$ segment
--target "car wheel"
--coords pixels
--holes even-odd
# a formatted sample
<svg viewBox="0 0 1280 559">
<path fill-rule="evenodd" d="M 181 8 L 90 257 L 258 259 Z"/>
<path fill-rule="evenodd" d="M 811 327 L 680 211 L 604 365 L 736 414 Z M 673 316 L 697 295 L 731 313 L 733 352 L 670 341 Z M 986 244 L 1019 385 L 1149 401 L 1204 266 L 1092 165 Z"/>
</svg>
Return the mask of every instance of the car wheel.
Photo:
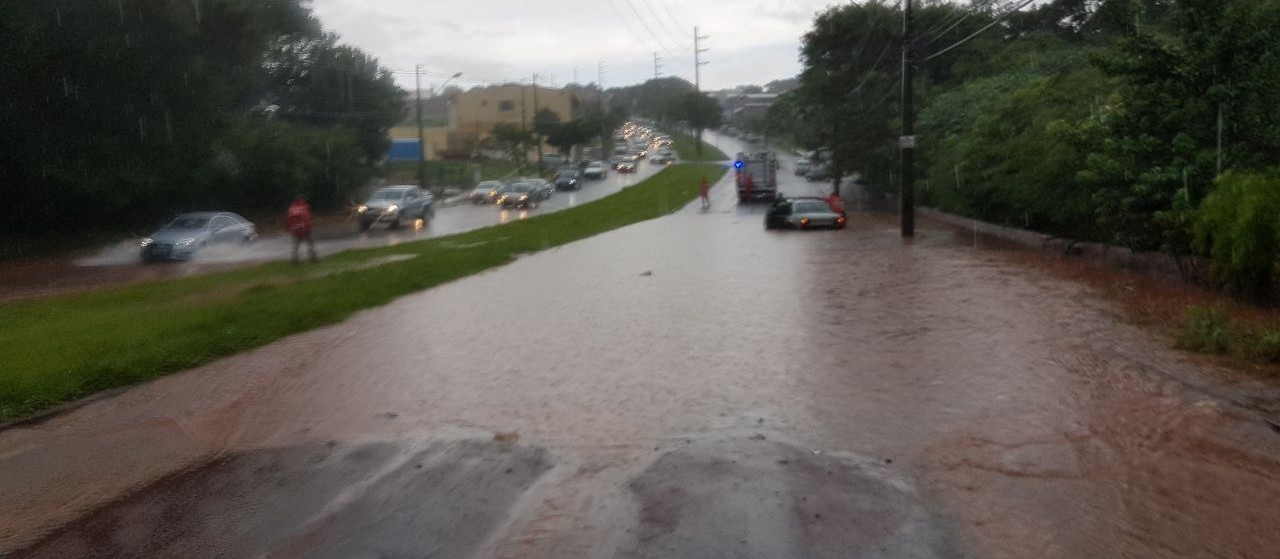
<svg viewBox="0 0 1280 559">
<path fill-rule="evenodd" d="M 398 212 L 394 219 L 389 223 L 389 228 L 394 230 L 402 228 L 402 219 Z"/>
</svg>

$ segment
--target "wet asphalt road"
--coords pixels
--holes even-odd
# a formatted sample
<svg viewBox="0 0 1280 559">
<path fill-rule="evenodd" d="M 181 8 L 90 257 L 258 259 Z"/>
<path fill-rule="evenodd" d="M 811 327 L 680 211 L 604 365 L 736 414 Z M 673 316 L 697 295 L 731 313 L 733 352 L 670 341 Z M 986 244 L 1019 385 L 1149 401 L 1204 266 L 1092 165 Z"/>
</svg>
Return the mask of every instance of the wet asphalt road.
<svg viewBox="0 0 1280 559">
<path fill-rule="evenodd" d="M 41 423 L 0 431 L 0 548 L 17 557 L 636 557 L 671 558 L 912 557 L 1073 558 L 1274 557 L 1280 543 L 1280 437 L 1250 412 L 1186 387 L 1213 381 L 1214 371 L 1115 318 L 1117 312 L 1086 289 L 1011 261 L 1005 254 L 970 246 L 950 229 L 923 221 L 913 242 L 899 240 L 894 221 L 860 213 L 840 232 L 765 232 L 760 207 L 737 207 L 727 180 L 716 186 L 710 212 L 696 207 L 529 257 L 494 271 L 409 296 L 343 322 L 141 386 Z M 493 297 L 518 282 L 529 297 Z M 787 189 L 820 188 L 793 180 Z"/>
<path fill-rule="evenodd" d="M 265 235 L 252 245 L 210 246 L 189 261 L 153 264 L 142 264 L 139 259 L 139 246 L 132 240 L 119 242 L 70 261 L 54 260 L 0 267 L 0 301 L 29 298 L 142 281 L 206 274 L 255 263 L 290 259 L 291 239 L 283 233 Z M 633 175 L 611 172 L 604 180 L 585 180 L 581 189 L 558 192 L 532 210 L 504 210 L 493 205 L 476 205 L 468 203 L 438 209 L 433 218 L 425 221 L 419 220 L 399 230 L 391 230 L 383 225 L 376 225 L 368 231 L 359 231 L 354 221 L 317 231 L 317 251 L 321 256 L 351 249 L 383 247 L 459 233 L 558 211 L 604 197 L 630 187 L 660 171 L 662 167 L 644 161 Z"/>
</svg>

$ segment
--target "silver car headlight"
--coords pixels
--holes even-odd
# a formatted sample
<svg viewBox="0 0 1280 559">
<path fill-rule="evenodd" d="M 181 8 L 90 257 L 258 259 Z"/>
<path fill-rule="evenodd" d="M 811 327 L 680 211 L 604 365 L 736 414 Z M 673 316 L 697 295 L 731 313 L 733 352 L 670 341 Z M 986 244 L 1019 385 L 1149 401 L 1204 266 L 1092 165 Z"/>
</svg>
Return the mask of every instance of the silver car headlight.
<svg viewBox="0 0 1280 559">
<path fill-rule="evenodd" d="M 398 209 L 398 205 L 391 205 L 384 209 L 384 213 L 392 213 L 396 212 L 399 208 Z"/>
<path fill-rule="evenodd" d="M 146 247 L 154 243 L 154 240 L 150 238 L 141 238 L 139 242 L 140 246 L 142 247 Z"/>
<path fill-rule="evenodd" d="M 174 244 L 177 246 L 182 247 L 186 247 L 191 245 L 195 242 L 195 238 L 188 238 L 181 240 Z"/>
<path fill-rule="evenodd" d="M 367 211 L 368 207 L 364 205 L 361 205 L 357 207 L 357 212 L 359 213 L 363 213 Z"/>
</svg>

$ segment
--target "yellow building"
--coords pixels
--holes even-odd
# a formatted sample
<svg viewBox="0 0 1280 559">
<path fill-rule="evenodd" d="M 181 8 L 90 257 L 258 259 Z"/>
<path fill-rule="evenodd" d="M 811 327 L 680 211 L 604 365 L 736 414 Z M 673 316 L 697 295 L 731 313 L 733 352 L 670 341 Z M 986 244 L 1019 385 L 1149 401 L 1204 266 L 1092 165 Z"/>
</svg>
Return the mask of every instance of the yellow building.
<svg viewBox="0 0 1280 559">
<path fill-rule="evenodd" d="M 424 129 L 425 142 L 423 148 L 425 159 L 438 159 L 443 154 L 469 152 L 491 136 L 493 128 L 499 124 L 510 124 L 532 130 L 534 116 L 539 109 L 548 108 L 564 122 L 575 119 L 583 105 L 576 95 L 563 90 L 515 84 L 508 84 L 474 89 L 456 94 L 449 107 L 449 123 L 447 127 L 428 127 Z M 418 139 L 417 126 L 397 126 L 390 131 L 392 139 Z M 544 146 L 543 151 L 548 153 L 555 150 L 550 146 Z"/>
<path fill-rule="evenodd" d="M 539 109 L 550 109 L 564 122 L 576 119 L 580 108 L 580 102 L 574 94 L 562 90 L 524 85 L 509 84 L 475 89 L 457 95 L 450 107 L 449 116 L 449 126 L 452 132 L 481 139 L 487 138 L 495 125 L 505 123 L 532 129 L 533 117 Z"/>
</svg>

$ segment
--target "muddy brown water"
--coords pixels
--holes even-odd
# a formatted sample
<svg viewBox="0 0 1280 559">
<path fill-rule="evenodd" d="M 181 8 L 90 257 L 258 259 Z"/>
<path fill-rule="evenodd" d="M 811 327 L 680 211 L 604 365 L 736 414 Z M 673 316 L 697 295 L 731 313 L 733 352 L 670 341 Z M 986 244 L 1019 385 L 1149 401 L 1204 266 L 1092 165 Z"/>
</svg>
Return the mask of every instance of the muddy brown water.
<svg viewBox="0 0 1280 559">
<path fill-rule="evenodd" d="M 1085 289 L 959 241 L 952 231 L 924 224 L 913 242 L 902 242 L 890 220 L 861 215 L 843 232 L 765 232 L 759 208 L 738 208 L 721 185 L 710 213 L 694 208 L 526 258 L 488 273 L 412 295 L 346 321 L 156 381 L 45 421 L 0 432 L 0 548 L 16 556 L 145 555 L 163 541 L 190 556 L 302 556 L 599 557 L 933 557 L 1054 558 L 1274 557 L 1280 541 L 1280 438 L 1254 412 L 1195 387 L 1211 383 L 1215 372 L 1116 318 L 1117 311 Z M 328 467 L 326 448 L 339 458 L 366 449 L 355 465 Z M 381 533 L 394 527 L 433 535 L 430 542 Z M 448 528 L 472 514 L 479 515 L 472 531 Z M 425 463 L 428 481 L 404 468 L 417 459 Z M 522 297 L 502 296 L 519 284 Z"/>
</svg>

